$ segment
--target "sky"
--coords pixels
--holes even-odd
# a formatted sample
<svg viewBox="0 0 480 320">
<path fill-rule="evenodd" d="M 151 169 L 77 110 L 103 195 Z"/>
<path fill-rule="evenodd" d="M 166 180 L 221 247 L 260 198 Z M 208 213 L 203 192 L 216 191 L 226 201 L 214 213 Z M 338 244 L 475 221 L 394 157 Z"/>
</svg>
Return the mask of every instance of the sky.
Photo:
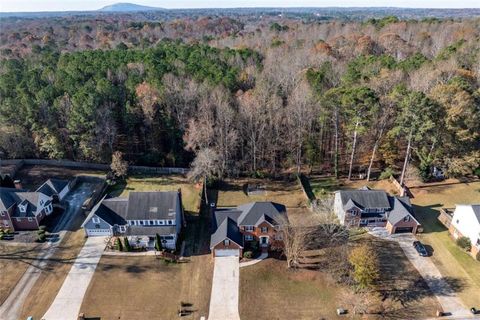
<svg viewBox="0 0 480 320">
<path fill-rule="evenodd" d="M 72 11 L 95 10 L 107 5 L 109 5 L 119 2 L 128 2 L 155 7 L 170 8 L 209 8 L 248 7 L 398 7 L 421 8 L 480 8 L 480 0 L 460 0 L 456 1 L 448 0 L 172 0 L 168 1 L 150 0 L 117 0 L 119 1 L 111 0 L 0 0 L 0 12 L 25 12 L 48 11 Z"/>
</svg>

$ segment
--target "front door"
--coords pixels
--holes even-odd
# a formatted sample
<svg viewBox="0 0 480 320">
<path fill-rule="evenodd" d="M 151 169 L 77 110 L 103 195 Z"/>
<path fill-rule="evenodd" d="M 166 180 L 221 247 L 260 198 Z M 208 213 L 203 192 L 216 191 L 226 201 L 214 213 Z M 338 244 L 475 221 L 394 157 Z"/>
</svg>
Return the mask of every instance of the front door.
<svg viewBox="0 0 480 320">
<path fill-rule="evenodd" d="M 264 236 L 263 236 L 261 237 L 260 238 L 260 244 L 263 246 L 268 246 L 268 237 Z"/>
</svg>

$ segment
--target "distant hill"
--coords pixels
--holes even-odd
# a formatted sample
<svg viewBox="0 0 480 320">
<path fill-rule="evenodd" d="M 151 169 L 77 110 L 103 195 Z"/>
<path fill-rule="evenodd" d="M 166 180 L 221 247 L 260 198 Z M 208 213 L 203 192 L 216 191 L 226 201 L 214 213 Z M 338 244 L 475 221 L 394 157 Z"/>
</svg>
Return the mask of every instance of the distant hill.
<svg viewBox="0 0 480 320">
<path fill-rule="evenodd" d="M 98 10 L 98 11 L 103 12 L 132 12 L 151 11 L 163 10 L 165 9 L 154 7 L 146 6 L 130 3 L 117 3 L 115 4 L 106 6 Z"/>
</svg>

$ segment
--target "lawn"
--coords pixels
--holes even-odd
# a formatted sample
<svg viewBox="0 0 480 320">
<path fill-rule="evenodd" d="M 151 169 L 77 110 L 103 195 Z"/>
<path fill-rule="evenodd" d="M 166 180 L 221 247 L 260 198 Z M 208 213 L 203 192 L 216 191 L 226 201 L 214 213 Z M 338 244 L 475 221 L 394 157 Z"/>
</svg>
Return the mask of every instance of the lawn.
<svg viewBox="0 0 480 320">
<path fill-rule="evenodd" d="M 1 275 L 0 298 L 0 305 L 3 303 L 15 286 L 31 263 L 36 257 L 41 246 L 40 244 L 22 245 L 9 245 L 0 243 L 0 265 Z"/>
<path fill-rule="evenodd" d="M 466 285 L 463 290 L 459 292 L 459 296 L 467 306 L 480 305 L 480 262 L 475 260 L 457 246 L 449 235 L 447 230 L 437 219 L 440 207 L 453 207 L 457 204 L 466 203 L 480 203 L 480 182 L 461 183 L 457 181 L 449 184 L 442 184 L 434 186 L 425 186 L 411 189 L 415 197 L 411 200 L 415 206 L 415 211 L 418 219 L 424 227 L 424 233 L 418 236 L 421 240 L 432 247 L 434 251 L 432 258 L 441 272 L 443 276 L 457 279 Z"/>
<path fill-rule="evenodd" d="M 29 294 L 28 298 L 22 308 L 21 313 L 21 319 L 25 319 L 29 316 L 33 316 L 36 319 L 40 319 L 48 309 L 55 298 L 73 264 L 85 241 L 84 232 L 81 228 L 74 232 L 68 231 L 54 254 L 49 258 L 46 266 L 41 270 L 41 274 L 35 283 Z"/>
<path fill-rule="evenodd" d="M 189 263 L 175 264 L 167 264 L 163 261 L 152 256 L 135 257 L 107 256 L 102 257 L 85 296 L 80 310 L 88 317 L 98 317 L 103 320 L 116 319 L 178 319 L 177 313 L 180 308 L 181 302 L 190 303 L 195 311 L 192 315 L 182 318 L 187 319 L 198 319 L 202 316 L 208 316 L 208 310 L 211 285 L 211 280 L 213 273 L 213 264 L 209 255 L 192 257 Z"/>
<path fill-rule="evenodd" d="M 218 191 L 218 195 L 216 197 L 217 207 L 232 207 L 251 202 L 260 201 L 273 201 L 284 205 L 288 208 L 293 207 L 301 207 L 306 205 L 306 198 L 297 180 L 289 181 L 276 181 L 264 179 L 233 179 L 222 182 L 216 191 Z M 255 184 L 264 185 L 266 188 L 266 193 L 259 195 L 247 195 L 246 190 L 246 186 L 249 184 Z"/>
<path fill-rule="evenodd" d="M 178 175 L 162 175 L 158 176 L 142 175 L 135 175 L 127 178 L 126 183 L 119 184 L 110 188 L 109 193 L 113 196 L 127 197 L 130 191 L 176 191 L 181 188 L 182 194 L 182 200 L 186 211 L 198 213 L 200 204 L 201 185 L 193 184 L 183 177 Z"/>
</svg>

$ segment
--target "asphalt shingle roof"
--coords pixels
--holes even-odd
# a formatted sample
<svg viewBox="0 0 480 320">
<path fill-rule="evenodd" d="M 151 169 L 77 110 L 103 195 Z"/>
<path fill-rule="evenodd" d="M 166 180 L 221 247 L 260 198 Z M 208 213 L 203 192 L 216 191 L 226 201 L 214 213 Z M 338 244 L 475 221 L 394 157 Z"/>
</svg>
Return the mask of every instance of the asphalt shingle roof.
<svg viewBox="0 0 480 320">
<path fill-rule="evenodd" d="M 360 190 L 345 190 L 339 191 L 342 203 L 344 209 L 351 199 L 354 203 L 362 209 L 371 208 L 390 208 L 390 204 L 387 193 L 382 190 L 374 190 L 362 189 Z"/>
<path fill-rule="evenodd" d="M 480 222 L 480 204 L 475 204 L 477 205 L 471 205 L 471 206 L 476 217 L 478 221 L 479 224 Z"/>
<path fill-rule="evenodd" d="M 128 199 L 127 219 L 130 220 L 169 219 L 175 219 L 175 215 L 177 207 L 178 192 L 174 191 L 167 191 L 165 192 L 130 192 Z"/>
<path fill-rule="evenodd" d="M 210 247 L 211 249 L 218 244 L 227 238 L 236 243 L 243 248 L 243 237 L 236 222 L 230 218 L 226 218 L 218 227 L 211 237 Z"/>
<path fill-rule="evenodd" d="M 58 194 L 67 186 L 69 182 L 68 180 L 54 179 L 49 179 L 37 189 L 37 192 L 41 192 L 46 195 L 51 196 L 55 195 L 53 194 Z"/>
</svg>

